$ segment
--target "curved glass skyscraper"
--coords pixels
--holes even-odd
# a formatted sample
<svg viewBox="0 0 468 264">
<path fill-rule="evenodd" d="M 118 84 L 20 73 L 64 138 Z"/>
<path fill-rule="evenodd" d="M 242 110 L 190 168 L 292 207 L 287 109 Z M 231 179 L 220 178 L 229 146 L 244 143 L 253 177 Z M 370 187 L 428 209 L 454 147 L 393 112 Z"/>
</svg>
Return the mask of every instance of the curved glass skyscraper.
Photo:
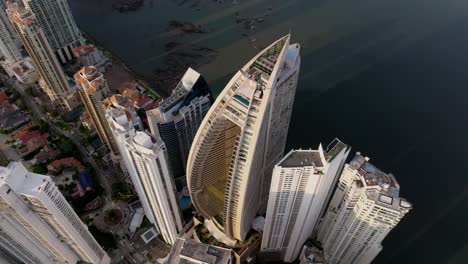
<svg viewBox="0 0 468 264">
<path fill-rule="evenodd" d="M 227 236 L 232 239 L 243 240 L 250 229 L 252 221 L 267 198 L 273 166 L 282 158 L 297 84 L 300 64 L 299 44 L 290 44 L 290 36 L 286 35 L 272 44 L 257 55 L 236 73 L 219 96 L 204 119 L 193 142 L 187 164 L 187 180 L 193 203 L 199 213 L 208 218 L 214 218 Z"/>
</svg>

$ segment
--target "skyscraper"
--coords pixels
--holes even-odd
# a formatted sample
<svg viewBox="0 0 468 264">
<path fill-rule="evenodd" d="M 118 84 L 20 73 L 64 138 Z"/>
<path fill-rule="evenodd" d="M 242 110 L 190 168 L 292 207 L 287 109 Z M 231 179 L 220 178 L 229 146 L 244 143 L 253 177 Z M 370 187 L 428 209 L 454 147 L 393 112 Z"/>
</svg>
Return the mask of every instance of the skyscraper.
<svg viewBox="0 0 468 264">
<path fill-rule="evenodd" d="M 335 140 L 325 152 L 320 144 L 318 150 L 291 150 L 274 168 L 264 229 L 261 250 L 275 260 L 281 260 L 287 262 L 293 262 L 299 255 L 305 242 L 311 235 L 319 219 L 328 195 L 333 189 L 336 181 L 349 153 L 350 149 L 339 140 Z"/>
<path fill-rule="evenodd" d="M 67 79 L 64 74 L 63 70 L 48 42 L 41 25 L 37 22 L 37 18 L 31 10 L 18 5 L 15 3 L 8 6 L 7 13 L 21 39 L 24 46 L 33 60 L 41 78 L 40 85 L 53 103 L 59 106 L 70 110 L 77 106 L 79 102 L 75 96 L 75 92 L 70 86 Z"/>
<path fill-rule="evenodd" d="M 125 155 L 126 142 L 129 137 L 134 136 L 137 130 L 141 130 L 143 126 L 139 117 L 132 104 L 127 97 L 120 95 L 114 95 L 105 99 L 103 102 L 106 113 L 106 118 L 108 122 L 115 144 L 116 145 L 120 156 L 119 160 L 121 169 L 129 176 L 127 169 L 128 170 L 130 158 Z"/>
<path fill-rule="evenodd" d="M 81 45 L 82 39 L 81 34 L 76 24 L 71 12 L 67 0 L 22 0 L 24 6 L 32 10 L 33 13 L 36 14 L 38 22 L 42 28 L 47 39 L 52 49 L 62 63 L 70 60 L 74 57 L 72 48 Z"/>
<path fill-rule="evenodd" d="M 148 120 L 151 131 L 155 136 L 160 137 L 166 145 L 173 174 L 177 178 L 185 175 L 186 164 L 191 145 L 198 129 L 204 117 L 210 108 L 212 101 L 211 93 L 205 80 L 199 73 L 189 67 L 181 80 L 170 96 L 162 101 L 158 108 L 147 112 Z"/>
<path fill-rule="evenodd" d="M 78 92 L 83 103 L 101 140 L 110 151 L 112 156 L 114 157 L 118 155 L 118 149 L 116 145 L 107 120 L 105 115 L 106 113 L 102 102 L 110 93 L 108 85 L 102 74 L 94 66 L 85 66 L 74 75 L 74 78 L 78 86 Z"/>
<path fill-rule="evenodd" d="M 148 220 L 156 226 L 164 239 L 167 243 L 171 244 L 175 243 L 177 237 L 182 230 L 182 220 L 175 189 L 173 178 L 170 172 L 165 145 L 160 139 L 156 139 L 145 132 L 137 131 L 134 136 L 130 136 L 127 140 L 126 150 L 123 158 L 130 157 L 128 171 L 142 203 Z"/>
<path fill-rule="evenodd" d="M 235 75 L 220 94 L 204 119 L 193 142 L 187 164 L 187 181 L 193 203 L 198 212 L 206 218 L 221 218 L 223 223 L 218 223 L 224 227 L 222 231 L 231 239 L 243 240 L 251 228 L 251 224 L 268 194 L 273 166 L 282 158 L 297 84 L 300 64 L 299 44 L 290 44 L 290 36 L 287 35 L 272 44 L 257 55 L 239 71 Z"/>
<path fill-rule="evenodd" d="M 31 173 L 21 163 L 11 163 L 6 167 L 0 167 L 0 260 L 4 259 L 8 263 L 27 263 L 34 264 L 41 263 L 45 264 L 54 263 L 76 263 L 79 259 L 91 263 L 110 263 L 110 258 L 99 245 L 62 195 L 58 189 L 48 176 Z"/>
<path fill-rule="evenodd" d="M 368 158 L 358 153 L 351 162 L 345 165 L 337 188 L 318 231 L 318 239 L 322 244 L 324 256 L 328 263 L 337 264 L 361 264 L 370 263 L 379 253 L 382 249 L 381 243 L 387 235 L 399 222 L 404 215 L 412 208 L 411 204 L 399 196 L 400 186 L 393 175 L 384 173 L 370 163 Z"/>
<path fill-rule="evenodd" d="M 13 74 L 10 68 L 14 63 L 20 61 L 22 58 L 20 51 L 21 42 L 16 31 L 14 30 L 13 26 L 8 17 L 5 9 L 6 9 L 4 2 L 0 0 L 0 51 L 3 57 L 2 65 L 6 72 L 12 77 Z"/>
</svg>

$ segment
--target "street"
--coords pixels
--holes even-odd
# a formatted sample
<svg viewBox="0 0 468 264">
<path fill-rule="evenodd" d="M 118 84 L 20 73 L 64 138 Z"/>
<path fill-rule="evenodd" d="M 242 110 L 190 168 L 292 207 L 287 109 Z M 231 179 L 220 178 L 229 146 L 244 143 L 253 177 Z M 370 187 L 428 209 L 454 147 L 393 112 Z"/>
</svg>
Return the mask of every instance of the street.
<svg viewBox="0 0 468 264">
<path fill-rule="evenodd" d="M 0 150 L 6 157 L 9 161 L 17 161 L 21 160 L 21 158 L 17 152 L 6 144 L 5 141 L 14 133 L 11 133 L 7 134 L 0 134 Z"/>
<path fill-rule="evenodd" d="M 112 200 L 112 191 L 110 179 L 117 176 L 113 169 L 106 170 L 90 156 L 79 136 L 80 134 L 77 128 L 70 130 L 66 130 L 59 127 L 51 117 L 41 110 L 31 95 L 25 92 L 26 87 L 12 79 L 0 74 L 0 78 L 20 95 L 23 100 L 30 110 L 32 115 L 39 120 L 43 120 L 49 124 L 50 132 L 60 135 L 69 139 L 73 142 L 77 149 L 80 153 L 82 161 L 90 165 L 94 170 L 97 179 L 100 185 L 104 188 L 105 192 L 104 196 L 105 202 L 104 206 L 100 209 L 100 213 L 105 212 L 106 210 L 115 206 Z M 119 232 L 112 232 L 117 241 L 118 248 L 111 253 L 112 263 L 118 263 L 125 259 L 133 263 L 150 263 L 145 255 L 150 252 L 153 260 L 164 257 L 171 251 L 169 246 L 155 238 L 147 244 L 139 237 L 145 230 L 141 230 L 132 236 L 134 238 L 128 239 L 122 237 L 128 237 L 128 230 L 123 226 Z M 0 134 L 0 149 L 9 160 L 18 161 L 23 160 L 16 151 L 3 142 L 10 136 Z"/>
<path fill-rule="evenodd" d="M 106 205 L 112 204 L 112 190 L 107 178 L 101 167 L 97 165 L 94 159 L 90 157 L 87 151 L 78 138 L 71 133 L 62 129 L 55 124 L 49 117 L 49 116 L 42 112 L 31 96 L 25 92 L 25 87 L 21 86 L 17 81 L 2 75 L 3 80 L 6 80 L 6 83 L 18 93 L 19 93 L 22 98 L 32 113 L 37 119 L 41 119 L 45 121 L 49 124 L 51 130 L 61 135 L 70 139 L 75 145 L 79 151 L 82 157 L 83 161 L 91 165 L 95 172 L 100 184 L 104 189 L 106 193 L 105 197 Z M 7 158 L 11 158 L 7 155 L 12 155 L 13 158 L 18 158 L 18 156 L 14 157 L 12 153 L 4 152 Z M 21 160 L 20 158 L 13 160 Z"/>
</svg>

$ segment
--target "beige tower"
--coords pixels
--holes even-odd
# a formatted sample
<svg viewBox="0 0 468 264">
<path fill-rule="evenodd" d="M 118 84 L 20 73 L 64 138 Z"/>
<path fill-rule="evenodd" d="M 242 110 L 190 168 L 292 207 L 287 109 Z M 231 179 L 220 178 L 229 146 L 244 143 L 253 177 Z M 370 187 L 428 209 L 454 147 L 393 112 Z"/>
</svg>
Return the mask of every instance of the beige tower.
<svg viewBox="0 0 468 264">
<path fill-rule="evenodd" d="M 38 22 L 42 28 L 46 37 L 57 57 L 62 63 L 70 60 L 74 57 L 72 48 L 82 44 L 82 36 L 76 24 L 68 4 L 67 0 L 22 0 L 24 6 L 32 10 L 37 16 Z"/>
<path fill-rule="evenodd" d="M 231 239 L 244 240 L 251 227 L 251 223 L 268 195 L 273 166 L 282 158 L 297 84 L 300 64 L 299 44 L 290 44 L 289 34 L 275 42 L 257 55 L 240 70 L 234 76 L 219 96 L 205 117 L 193 141 L 187 164 L 187 180 L 193 203 L 199 213 L 206 218 L 222 219 L 222 231 Z"/>
<path fill-rule="evenodd" d="M 24 46 L 33 60 L 41 79 L 40 84 L 43 89 L 53 103 L 66 109 L 71 110 L 79 104 L 75 91 L 71 88 L 62 68 L 53 51 L 47 39 L 41 26 L 38 22 L 36 16 L 31 10 L 15 4 L 10 4 L 7 10 L 9 17 L 17 32 Z"/>
<path fill-rule="evenodd" d="M 78 92 L 83 103 L 101 140 L 107 147 L 110 150 L 113 157 L 117 156 L 119 153 L 116 145 L 106 117 L 106 113 L 102 102 L 110 93 L 108 85 L 102 74 L 94 66 L 86 66 L 79 70 L 74 76 L 74 78 L 78 86 Z"/>
</svg>

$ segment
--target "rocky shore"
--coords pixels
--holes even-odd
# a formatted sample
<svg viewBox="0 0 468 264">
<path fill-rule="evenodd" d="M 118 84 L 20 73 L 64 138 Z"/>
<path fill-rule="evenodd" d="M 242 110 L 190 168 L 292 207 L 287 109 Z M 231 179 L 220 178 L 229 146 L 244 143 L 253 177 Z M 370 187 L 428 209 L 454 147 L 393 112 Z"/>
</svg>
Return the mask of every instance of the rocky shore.
<svg viewBox="0 0 468 264">
<path fill-rule="evenodd" d="M 137 11 L 138 10 L 143 6 L 144 0 L 114 0 L 115 3 L 112 4 L 112 8 L 117 11 L 122 13 L 125 12 Z"/>
<path fill-rule="evenodd" d="M 174 29 L 184 33 L 206 33 L 202 28 L 200 25 L 196 25 L 190 22 L 186 22 L 174 20 L 170 20 L 172 21 L 169 21 L 169 30 L 173 30 Z"/>
<path fill-rule="evenodd" d="M 206 47 L 202 47 L 194 45 L 188 45 L 175 42 L 169 42 L 165 44 L 166 50 L 171 52 L 164 58 L 163 67 L 155 68 L 154 74 L 151 78 L 158 90 L 168 91 L 172 91 L 178 83 L 180 79 L 189 66 L 196 69 L 212 61 L 217 55 L 217 51 Z"/>
</svg>

